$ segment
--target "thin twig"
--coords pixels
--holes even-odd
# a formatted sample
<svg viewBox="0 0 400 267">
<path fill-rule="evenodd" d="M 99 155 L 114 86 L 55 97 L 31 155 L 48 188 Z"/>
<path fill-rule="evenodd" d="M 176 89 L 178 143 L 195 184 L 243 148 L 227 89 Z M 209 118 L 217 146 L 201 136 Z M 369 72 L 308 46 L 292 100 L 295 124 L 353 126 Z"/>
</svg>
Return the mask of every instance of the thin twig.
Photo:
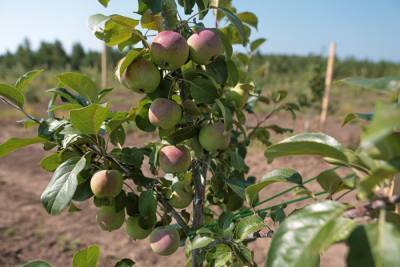
<svg viewBox="0 0 400 267">
<path fill-rule="evenodd" d="M 337 201 L 341 199 L 345 196 L 355 190 L 353 189 L 351 189 L 347 191 L 342 194 L 335 199 L 335 201 Z"/>
<path fill-rule="evenodd" d="M 1 100 L 7 104 L 21 112 L 28 118 L 31 120 L 36 122 L 40 124 L 40 120 L 30 115 L 22 108 L 18 106 L 13 103 L 2 97 L 0 97 Z"/>
<path fill-rule="evenodd" d="M 181 227 L 184 232 L 185 232 L 188 236 L 190 232 L 190 228 L 179 214 L 169 203 L 164 196 L 160 192 L 156 191 L 157 197 L 167 212 L 170 213 L 175 220 Z"/>
</svg>

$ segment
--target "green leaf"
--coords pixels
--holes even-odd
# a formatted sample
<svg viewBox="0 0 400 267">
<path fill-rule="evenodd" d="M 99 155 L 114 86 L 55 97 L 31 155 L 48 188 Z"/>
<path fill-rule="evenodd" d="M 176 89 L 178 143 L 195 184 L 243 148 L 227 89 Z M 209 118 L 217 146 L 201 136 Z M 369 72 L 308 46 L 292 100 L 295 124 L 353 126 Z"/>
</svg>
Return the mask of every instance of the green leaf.
<svg viewBox="0 0 400 267">
<path fill-rule="evenodd" d="M 259 48 L 266 40 L 265 38 L 260 38 L 258 39 L 257 39 L 251 42 L 250 47 L 250 48 L 252 52 Z"/>
<path fill-rule="evenodd" d="M 68 72 L 61 74 L 58 76 L 58 80 L 63 84 L 69 88 L 73 90 L 94 104 L 97 100 L 98 96 L 98 91 L 95 83 L 87 76 L 79 73 L 71 72 Z"/>
<path fill-rule="evenodd" d="M 45 261 L 39 260 L 36 260 L 29 262 L 21 266 L 24 267 L 51 267 L 51 265 Z"/>
<path fill-rule="evenodd" d="M 153 190 L 149 190 L 141 193 L 139 199 L 139 209 L 140 215 L 144 217 L 145 218 L 147 218 L 155 216 L 157 207 L 157 200 L 155 196 L 155 194 Z"/>
<path fill-rule="evenodd" d="M 254 13 L 250 12 L 242 12 L 237 14 L 238 19 L 242 22 L 254 27 L 256 30 L 258 26 L 258 19 L 256 15 Z"/>
<path fill-rule="evenodd" d="M 240 19 L 232 12 L 230 10 L 223 7 L 216 7 L 218 10 L 223 12 L 224 14 L 236 28 L 237 29 L 241 40 L 244 45 L 247 41 L 247 39 L 245 33 L 244 27 Z"/>
<path fill-rule="evenodd" d="M 265 228 L 266 226 L 262 219 L 262 218 L 257 215 L 253 215 L 240 219 L 235 228 L 235 238 L 241 241 L 245 239 L 251 235 L 252 234 L 261 230 Z"/>
<path fill-rule="evenodd" d="M 198 131 L 198 128 L 194 126 L 189 126 L 181 128 L 180 129 L 169 135 L 165 138 L 169 143 L 175 145 L 191 138 L 197 135 Z"/>
<path fill-rule="evenodd" d="M 77 175 L 84 169 L 86 162 L 85 155 L 81 158 L 73 158 L 69 159 L 60 165 L 56 170 L 47 186 L 41 196 L 41 200 L 47 212 L 52 215 L 56 215 L 60 213 L 71 201 L 76 189 L 78 184 Z"/>
<path fill-rule="evenodd" d="M 323 172 L 318 175 L 317 180 L 320 185 L 323 189 L 331 194 L 337 192 L 342 184 L 342 180 L 340 176 L 335 172 L 335 169 L 330 169 Z"/>
<path fill-rule="evenodd" d="M 210 29 L 217 33 L 222 42 L 222 43 L 224 47 L 225 54 L 228 59 L 232 57 L 233 51 L 232 45 L 229 39 L 228 38 L 221 30 L 217 29 Z"/>
<path fill-rule="evenodd" d="M 266 149 L 265 154 L 269 161 L 270 162 L 276 158 L 284 156 L 299 155 L 318 155 L 324 157 L 337 159 L 347 163 L 347 158 L 344 153 L 343 148 L 333 137 L 326 135 L 322 133 L 302 133 L 297 135 L 290 137 L 278 143 L 271 146 Z"/>
<path fill-rule="evenodd" d="M 117 68 L 115 74 L 120 81 L 123 74 L 130 64 L 142 54 L 142 53 L 136 50 L 130 50 L 125 57 L 124 57 L 120 60 Z"/>
<path fill-rule="evenodd" d="M 184 11 L 186 15 L 190 15 L 193 11 L 193 8 L 195 4 L 195 1 L 193 0 L 182 0 L 183 3 L 182 4 L 179 0 L 178 3 L 184 7 Z"/>
<path fill-rule="evenodd" d="M 195 78 L 191 83 L 190 81 L 190 88 L 191 94 L 194 99 L 196 102 L 196 104 L 208 104 L 213 103 L 216 98 L 218 97 L 218 93 L 217 89 L 213 83 L 213 82 L 206 78 L 200 77 Z"/>
<path fill-rule="evenodd" d="M 361 138 L 361 147 L 365 149 L 371 147 L 394 131 L 400 129 L 400 106 L 396 104 L 391 105 L 378 103 L 375 109 L 374 115 L 372 121 L 368 125 Z"/>
<path fill-rule="evenodd" d="M 250 35 L 251 35 L 251 28 L 248 26 L 244 24 L 242 25 L 243 33 L 241 33 L 235 25 L 231 24 L 227 24 L 229 25 L 219 29 L 227 36 L 231 44 L 240 44 L 245 45 L 248 43 Z"/>
<path fill-rule="evenodd" d="M 0 97 L 4 97 L 5 98 L 14 104 L 21 108 L 23 107 L 24 103 L 24 97 L 22 93 L 18 91 L 15 87 L 5 84 L 1 84 L 0 82 Z"/>
<path fill-rule="evenodd" d="M 139 24 L 139 21 L 135 19 L 130 18 L 125 16 L 119 15 L 111 15 L 110 18 L 113 21 L 122 26 L 124 26 L 128 28 L 133 29 Z"/>
<path fill-rule="evenodd" d="M 208 0 L 195 0 L 196 3 L 198 7 L 199 13 L 199 19 L 201 20 L 206 16 L 208 12 L 208 8 L 209 2 Z"/>
<path fill-rule="evenodd" d="M 229 151 L 230 162 L 232 166 L 232 168 L 240 172 L 246 172 L 248 171 L 248 167 L 245 162 L 241 155 L 236 151 L 230 150 L 232 151 Z"/>
<path fill-rule="evenodd" d="M 346 78 L 340 81 L 340 82 L 353 86 L 362 87 L 368 89 L 376 90 L 381 91 L 386 91 L 388 90 L 393 91 L 400 90 L 400 76 L 395 76 L 393 77 L 371 78 L 366 78 L 352 77 Z"/>
<path fill-rule="evenodd" d="M 141 27 L 145 29 L 148 29 L 157 31 L 162 30 L 162 23 L 163 19 L 161 15 L 157 14 L 154 15 L 150 10 L 147 10 L 141 17 L 140 23 L 141 21 Z"/>
<path fill-rule="evenodd" d="M 106 21 L 104 29 L 97 30 L 95 33 L 96 37 L 102 40 L 109 46 L 111 46 L 118 45 L 127 41 L 131 39 L 133 35 L 134 32 L 132 27 L 122 23 L 119 20 L 111 19 L 110 18 Z M 138 20 L 137 23 L 139 23 Z"/>
<path fill-rule="evenodd" d="M 98 104 L 92 104 L 88 106 L 80 109 L 70 111 L 70 119 L 73 126 L 75 128 L 82 134 L 97 134 L 99 131 L 102 124 L 106 118 L 108 114 L 108 108 L 102 106 Z"/>
<path fill-rule="evenodd" d="M 109 135 L 111 143 L 117 146 L 117 145 L 121 145 L 121 146 L 125 143 L 126 135 L 125 130 L 123 126 L 120 126 L 118 127 L 112 131 L 111 132 Z"/>
<path fill-rule="evenodd" d="M 215 251 L 213 254 L 213 251 L 208 251 L 208 252 L 207 256 L 212 257 L 210 258 L 214 259 L 214 265 L 212 266 L 219 267 L 223 267 L 230 266 L 229 262 L 230 263 L 232 261 L 233 255 L 232 251 L 229 246 L 228 246 L 224 244 L 220 244 L 215 247 Z"/>
<path fill-rule="evenodd" d="M 273 236 L 265 265 L 269 267 L 302 267 L 306 266 L 314 267 L 319 266 L 319 255 L 326 247 L 328 239 L 332 240 L 332 236 L 336 235 L 337 225 L 343 223 L 337 218 L 345 211 L 346 206 L 337 202 L 329 201 L 312 204 L 294 213 L 285 219 Z"/>
<path fill-rule="evenodd" d="M 190 250 L 193 250 L 206 247 L 207 246 L 215 240 L 216 239 L 206 236 L 196 236 L 192 242 L 191 243 Z"/>
<path fill-rule="evenodd" d="M 88 26 L 93 32 L 100 31 L 101 31 L 99 24 L 100 24 L 105 21 L 109 19 L 109 16 L 106 16 L 102 14 L 93 14 L 95 15 L 91 15 L 88 20 Z"/>
<path fill-rule="evenodd" d="M 76 109 L 82 108 L 83 107 L 79 104 L 73 103 L 67 103 L 62 105 L 54 106 L 48 110 L 49 112 L 60 111 L 70 111 Z"/>
<path fill-rule="evenodd" d="M 239 72 L 235 63 L 230 59 L 225 63 L 227 63 L 228 77 L 227 83 L 231 86 L 235 86 L 238 83 L 239 79 Z"/>
<path fill-rule="evenodd" d="M 105 7 L 107 7 L 109 3 L 110 0 L 99 0 L 97 1 Z"/>
<path fill-rule="evenodd" d="M 53 153 L 48 156 L 44 157 L 40 162 L 40 164 L 41 168 L 45 170 L 53 173 L 62 162 L 59 153 Z"/>
<path fill-rule="evenodd" d="M 347 113 L 342 123 L 342 127 L 349 123 L 350 122 L 356 119 L 362 119 L 360 120 L 368 121 L 372 120 L 373 116 L 373 113 Z"/>
<path fill-rule="evenodd" d="M 98 265 L 99 260 L 100 256 L 100 250 L 98 246 L 93 245 L 81 250 L 74 255 L 73 258 L 72 266 L 75 267 L 97 267 Z"/>
<path fill-rule="evenodd" d="M 238 258 L 241 262 L 241 265 L 238 266 L 256 266 L 256 264 L 253 259 L 253 254 L 247 246 L 242 243 L 232 243 L 232 245 L 231 246 L 233 251 Z"/>
<path fill-rule="evenodd" d="M 130 259 L 126 258 L 125 258 L 123 259 L 122 259 L 116 263 L 114 267 L 131 267 L 135 265 L 135 262 Z"/>
<path fill-rule="evenodd" d="M 40 69 L 36 70 L 33 70 L 26 73 L 20 77 L 19 78 L 16 82 L 15 86 L 17 90 L 21 92 L 24 91 L 31 81 L 41 74 L 44 70 L 45 69 Z"/>
<path fill-rule="evenodd" d="M 141 1 L 142 3 L 143 1 L 142 6 L 143 4 L 147 6 L 147 8 L 150 8 L 153 14 L 155 14 L 160 13 L 162 9 L 162 5 L 163 1 L 161 0 L 139 0 L 139 6 L 141 5 Z"/>
<path fill-rule="evenodd" d="M 334 228 L 331 232 L 332 234 L 327 237 L 321 247 L 321 252 L 325 250 L 331 245 L 346 240 L 353 230 L 357 225 L 357 224 L 354 220 L 346 218 L 340 217 L 338 217 L 335 222 L 334 227 Z"/>
<path fill-rule="evenodd" d="M 179 23 L 177 14 L 178 16 L 177 6 L 175 0 L 163 0 L 162 3 L 162 7 L 161 14 L 164 20 L 163 27 L 164 25 L 164 29 L 175 29 Z"/>
<path fill-rule="evenodd" d="M 392 160 L 388 161 L 376 161 L 377 166 L 373 167 L 376 168 L 365 177 L 357 184 L 358 192 L 358 196 L 362 199 L 367 199 L 367 197 L 373 190 L 376 186 L 384 181 L 384 180 L 389 179 L 395 174 L 400 171 L 400 162 L 397 157 Z"/>
<path fill-rule="evenodd" d="M 284 168 L 282 169 L 277 169 L 270 172 L 264 175 L 259 182 L 249 186 L 245 189 L 246 200 L 249 204 L 253 205 L 257 198 L 260 191 L 271 184 L 279 182 L 285 182 L 292 183 L 300 185 L 302 184 L 302 176 L 296 171 L 292 169 Z"/>
<path fill-rule="evenodd" d="M 218 84 L 223 84 L 227 81 L 228 75 L 228 71 L 226 62 L 224 56 L 220 56 L 210 63 L 211 64 L 206 65 L 206 71 L 209 75 L 213 77 Z"/>
<path fill-rule="evenodd" d="M 232 117 L 232 113 L 230 109 L 223 105 L 223 103 L 218 99 L 215 101 L 221 111 L 222 114 L 224 119 L 224 127 L 225 131 L 228 131 L 232 129 L 233 120 Z"/>
<path fill-rule="evenodd" d="M 42 143 L 46 142 L 47 140 L 43 138 L 39 137 L 35 137 L 31 138 L 12 138 L 8 139 L 5 143 L 0 144 L 0 158 L 5 156 L 19 149 L 33 144 Z"/>
<path fill-rule="evenodd" d="M 148 132 L 152 132 L 156 130 L 156 127 L 150 123 L 148 116 L 149 109 L 151 104 L 151 100 L 147 98 L 145 98 L 139 102 L 139 106 L 137 108 L 135 116 L 135 122 L 138 128 L 143 131 Z"/>
<path fill-rule="evenodd" d="M 379 223 L 372 223 L 358 226 L 351 234 L 347 240 L 347 244 L 349 248 L 349 252 L 347 255 L 347 266 L 350 267 L 368 266 L 381 267 L 389 267 L 400 266 L 400 256 L 399 252 L 400 244 L 400 231 L 398 225 L 397 228 L 394 224 L 382 221 L 377 222 Z"/>
</svg>

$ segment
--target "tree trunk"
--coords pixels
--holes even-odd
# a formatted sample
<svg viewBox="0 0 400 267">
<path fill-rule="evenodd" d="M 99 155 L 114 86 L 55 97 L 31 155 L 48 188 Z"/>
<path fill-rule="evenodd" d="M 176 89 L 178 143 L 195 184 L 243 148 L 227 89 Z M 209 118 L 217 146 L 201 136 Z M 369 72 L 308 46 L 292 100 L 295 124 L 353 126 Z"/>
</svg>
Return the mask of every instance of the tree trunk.
<svg viewBox="0 0 400 267">
<path fill-rule="evenodd" d="M 204 221 L 204 205 L 205 199 L 206 179 L 208 167 L 208 163 L 207 160 L 192 160 L 192 176 L 195 190 L 194 194 L 193 209 L 193 229 L 198 229 L 203 225 Z M 200 250 L 192 250 L 192 267 L 199 267 L 203 266 L 203 255 L 201 255 Z"/>
</svg>

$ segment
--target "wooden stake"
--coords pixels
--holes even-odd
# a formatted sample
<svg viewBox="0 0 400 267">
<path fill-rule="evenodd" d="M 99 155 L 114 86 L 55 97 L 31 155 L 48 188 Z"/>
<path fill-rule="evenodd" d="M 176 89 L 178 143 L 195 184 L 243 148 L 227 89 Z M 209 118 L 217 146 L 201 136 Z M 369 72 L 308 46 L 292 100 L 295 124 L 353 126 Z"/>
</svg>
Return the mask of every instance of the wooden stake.
<svg viewBox="0 0 400 267">
<path fill-rule="evenodd" d="M 326 121 L 330 95 L 332 80 L 333 74 L 334 64 L 336 49 L 336 45 L 335 43 L 331 43 L 329 47 L 329 51 L 328 58 L 326 74 L 325 81 L 325 89 L 323 98 L 322 103 L 322 109 L 320 117 L 320 124 L 322 130 L 325 126 Z"/>
<path fill-rule="evenodd" d="M 400 173 L 399 173 L 395 175 L 394 176 L 390 189 L 390 196 L 400 195 Z M 400 205 L 398 204 L 397 203 L 395 210 L 399 215 L 400 213 Z"/>
<path fill-rule="evenodd" d="M 101 56 L 101 82 L 102 88 L 107 88 L 107 46 L 105 45 L 104 44 Z"/>
</svg>

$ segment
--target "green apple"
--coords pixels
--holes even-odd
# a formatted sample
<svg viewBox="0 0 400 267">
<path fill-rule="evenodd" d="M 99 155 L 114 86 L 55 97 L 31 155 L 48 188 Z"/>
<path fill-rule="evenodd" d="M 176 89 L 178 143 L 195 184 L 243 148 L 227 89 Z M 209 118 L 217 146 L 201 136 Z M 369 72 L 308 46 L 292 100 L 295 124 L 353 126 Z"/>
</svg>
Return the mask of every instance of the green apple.
<svg viewBox="0 0 400 267">
<path fill-rule="evenodd" d="M 125 214 L 124 210 L 117 212 L 116 211 L 114 206 L 103 206 L 97 211 L 96 216 L 96 221 L 98 225 L 102 230 L 107 231 L 112 231 L 118 229 L 123 225 L 125 217 Z"/>
<path fill-rule="evenodd" d="M 172 187 L 172 193 L 169 202 L 174 208 L 181 209 L 185 208 L 192 202 L 193 196 L 193 192 L 189 185 L 186 185 L 184 181 L 179 181 L 175 183 L 174 183 Z"/>
<path fill-rule="evenodd" d="M 126 228 L 128 235 L 134 239 L 144 239 L 152 232 L 153 228 L 153 227 L 148 228 L 144 228 L 143 225 L 141 225 L 140 221 L 145 219 L 138 215 L 134 215 L 136 216 L 131 216 L 127 218 L 126 224 Z"/>
<path fill-rule="evenodd" d="M 156 90 L 160 83 L 161 77 L 160 73 L 156 66 L 151 62 L 144 59 L 139 59 L 132 62 L 127 68 L 122 75 L 120 81 L 124 86 L 138 93 L 150 93 Z"/>
<path fill-rule="evenodd" d="M 230 135 L 231 135 L 230 131 L 225 131 L 223 122 L 216 122 L 216 123 L 206 125 L 206 126 L 202 127 L 199 133 L 199 141 L 202 147 L 206 150 L 210 152 L 213 152 L 219 150 L 224 150 L 228 148 L 230 144 Z"/>
<path fill-rule="evenodd" d="M 114 198 L 121 192 L 123 185 L 123 178 L 120 172 L 115 170 L 102 170 L 97 172 L 93 175 L 91 179 L 90 184 L 91 189 L 95 196 L 100 197 Z"/>
</svg>

